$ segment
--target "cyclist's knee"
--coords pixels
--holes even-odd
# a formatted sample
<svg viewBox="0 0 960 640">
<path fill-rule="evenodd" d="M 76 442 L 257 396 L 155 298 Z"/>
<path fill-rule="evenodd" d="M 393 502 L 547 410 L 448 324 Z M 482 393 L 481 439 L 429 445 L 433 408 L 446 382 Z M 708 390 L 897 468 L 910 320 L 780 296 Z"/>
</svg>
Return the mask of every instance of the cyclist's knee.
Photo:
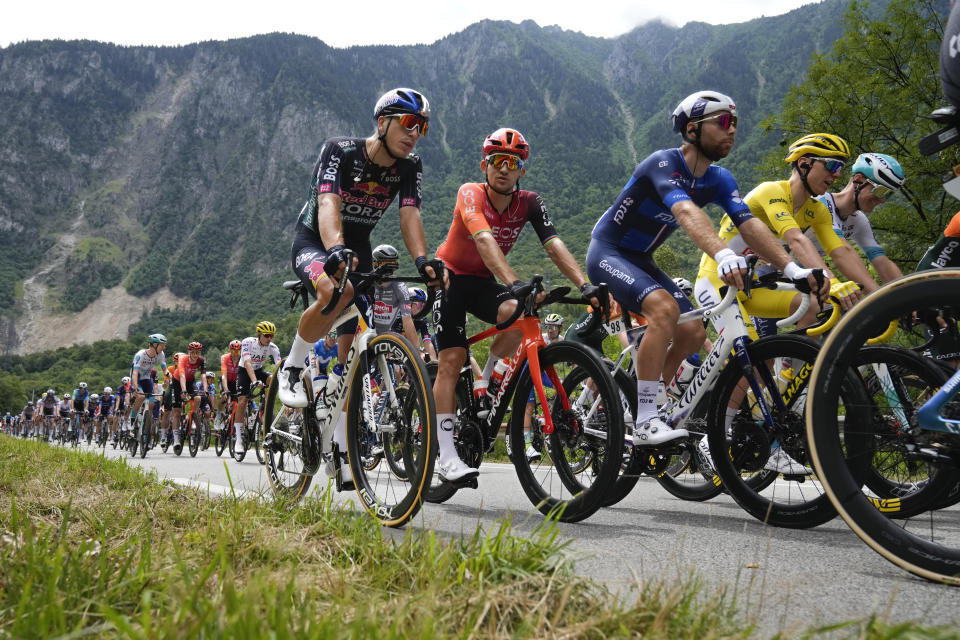
<svg viewBox="0 0 960 640">
<path fill-rule="evenodd" d="M 680 315 L 680 309 L 675 299 L 668 293 L 664 290 L 660 289 L 652 292 L 644 299 L 642 306 L 642 312 L 649 325 L 666 328 L 675 326 Z"/>
<path fill-rule="evenodd" d="M 517 302 L 515 299 L 510 299 L 503 302 L 498 306 L 497 313 L 497 322 L 501 323 L 507 320 L 516 312 Z"/>
</svg>

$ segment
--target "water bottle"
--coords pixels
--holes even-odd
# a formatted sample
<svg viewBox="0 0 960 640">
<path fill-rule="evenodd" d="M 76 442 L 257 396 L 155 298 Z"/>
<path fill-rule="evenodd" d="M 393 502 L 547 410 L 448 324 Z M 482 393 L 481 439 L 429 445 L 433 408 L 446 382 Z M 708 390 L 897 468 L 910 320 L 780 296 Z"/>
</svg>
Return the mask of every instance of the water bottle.
<svg viewBox="0 0 960 640">
<path fill-rule="evenodd" d="M 333 367 L 327 381 L 326 386 L 325 397 L 324 399 L 327 406 L 332 406 L 336 398 L 336 391 L 342 377 L 343 370 L 342 366 L 338 361 Z"/>
<path fill-rule="evenodd" d="M 693 378 L 700 365 L 700 359 L 699 354 L 693 354 L 682 361 L 675 375 L 669 385 L 668 391 L 673 395 L 681 396 Z"/>
<path fill-rule="evenodd" d="M 504 360 L 498 360 L 495 365 L 491 374 L 487 389 L 487 393 L 491 399 L 495 398 L 497 394 L 505 373 L 509 367 Z"/>
</svg>

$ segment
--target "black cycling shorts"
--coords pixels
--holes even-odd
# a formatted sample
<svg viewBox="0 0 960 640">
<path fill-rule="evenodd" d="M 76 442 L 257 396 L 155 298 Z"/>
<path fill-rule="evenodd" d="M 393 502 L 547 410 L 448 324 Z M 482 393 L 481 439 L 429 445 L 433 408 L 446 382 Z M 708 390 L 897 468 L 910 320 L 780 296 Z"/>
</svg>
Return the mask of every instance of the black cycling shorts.
<svg viewBox="0 0 960 640">
<path fill-rule="evenodd" d="M 466 312 L 489 324 L 496 324 L 499 306 L 504 302 L 513 299 L 507 288 L 491 277 L 481 277 L 469 275 L 457 275 L 449 272 L 450 287 L 441 291 L 434 301 L 433 318 L 438 351 L 454 347 L 466 348 Z"/>
<path fill-rule="evenodd" d="M 239 369 L 236 383 L 237 393 L 244 395 L 249 395 L 251 382 L 245 366 Z M 266 384 L 270 376 L 263 368 L 254 370 L 255 375 L 258 380 Z"/>
</svg>

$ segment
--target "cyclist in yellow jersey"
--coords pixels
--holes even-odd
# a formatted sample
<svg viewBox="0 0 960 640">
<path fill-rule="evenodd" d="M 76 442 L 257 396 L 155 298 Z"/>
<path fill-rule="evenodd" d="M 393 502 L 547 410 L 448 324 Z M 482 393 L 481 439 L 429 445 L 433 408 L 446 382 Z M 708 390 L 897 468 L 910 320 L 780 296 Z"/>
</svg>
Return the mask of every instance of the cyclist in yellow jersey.
<svg viewBox="0 0 960 640">
<path fill-rule="evenodd" d="M 840 174 L 850 153 L 847 143 L 841 137 L 826 133 L 817 133 L 801 137 L 793 143 L 785 160 L 793 165 L 789 180 L 761 183 L 744 198 L 754 217 L 765 223 L 806 268 L 822 268 L 831 281 L 831 294 L 839 299 L 844 310 L 851 308 L 861 298 L 857 282 L 869 293 L 878 288 L 856 251 L 842 240 L 834 228 L 831 214 L 827 206 L 815 198 L 827 191 Z M 745 317 L 752 316 L 775 318 L 787 317 L 799 306 L 801 293 L 755 290 L 749 299 L 741 294 L 740 301 Z M 703 254 L 694 293 L 701 307 L 719 302 L 720 282 L 716 275 L 717 265 L 713 258 Z M 755 253 L 738 232 L 737 227 L 725 216 L 721 223 L 720 236 L 732 250 L 742 256 Z M 826 265 L 814 244 L 803 232 L 812 229 L 821 245 L 841 273 L 853 282 L 840 282 Z M 811 310 L 800 324 L 811 324 L 819 305 L 811 305 Z M 716 329 L 722 330 L 719 318 L 714 318 Z M 751 336 L 757 336 L 750 325 Z"/>
</svg>

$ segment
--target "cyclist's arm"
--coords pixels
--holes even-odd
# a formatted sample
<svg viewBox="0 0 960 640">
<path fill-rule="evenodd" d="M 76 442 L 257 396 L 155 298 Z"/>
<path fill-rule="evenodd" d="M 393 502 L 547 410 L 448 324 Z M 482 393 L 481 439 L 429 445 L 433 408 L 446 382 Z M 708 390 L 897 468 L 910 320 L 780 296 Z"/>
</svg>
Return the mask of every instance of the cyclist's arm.
<svg viewBox="0 0 960 640">
<path fill-rule="evenodd" d="M 829 254 L 837 268 L 847 279 L 857 283 L 868 293 L 877 290 L 878 286 L 869 273 L 859 255 L 849 244 L 844 243 L 840 243 L 833 250 L 829 250 Z"/>
<path fill-rule="evenodd" d="M 473 236 L 477 249 L 485 265 L 502 283 L 509 284 L 520 279 L 509 265 L 495 238 L 490 230 L 480 232 Z"/>
<path fill-rule="evenodd" d="M 833 274 L 821 257 L 815 246 L 813 244 L 798 227 L 793 227 L 786 230 L 783 234 L 783 239 L 787 244 L 791 252 L 805 268 L 817 268 L 824 269 L 825 275 L 829 278 L 834 278 Z"/>
<path fill-rule="evenodd" d="M 559 237 L 556 237 L 543 246 L 548 255 L 564 276 L 579 288 L 588 281 L 582 272 L 577 261 Z"/>
<path fill-rule="evenodd" d="M 328 248 L 344 244 L 340 211 L 342 200 L 338 195 L 329 192 L 320 195 L 318 201 L 318 210 L 317 217 L 318 231 L 324 246 Z"/>
<path fill-rule="evenodd" d="M 409 254 L 414 259 L 421 256 L 427 255 L 425 235 L 419 208 L 412 206 L 400 206 L 399 213 L 401 234 Z"/>
<path fill-rule="evenodd" d="M 882 283 L 887 283 L 904 275 L 897 265 L 885 255 L 880 255 L 871 260 L 871 262 L 881 279 Z"/>
<path fill-rule="evenodd" d="M 420 342 L 419 336 L 417 333 L 411 316 L 407 315 L 401 317 L 401 321 L 404 335 L 411 343 L 412 345 L 417 346 Z"/>
</svg>

